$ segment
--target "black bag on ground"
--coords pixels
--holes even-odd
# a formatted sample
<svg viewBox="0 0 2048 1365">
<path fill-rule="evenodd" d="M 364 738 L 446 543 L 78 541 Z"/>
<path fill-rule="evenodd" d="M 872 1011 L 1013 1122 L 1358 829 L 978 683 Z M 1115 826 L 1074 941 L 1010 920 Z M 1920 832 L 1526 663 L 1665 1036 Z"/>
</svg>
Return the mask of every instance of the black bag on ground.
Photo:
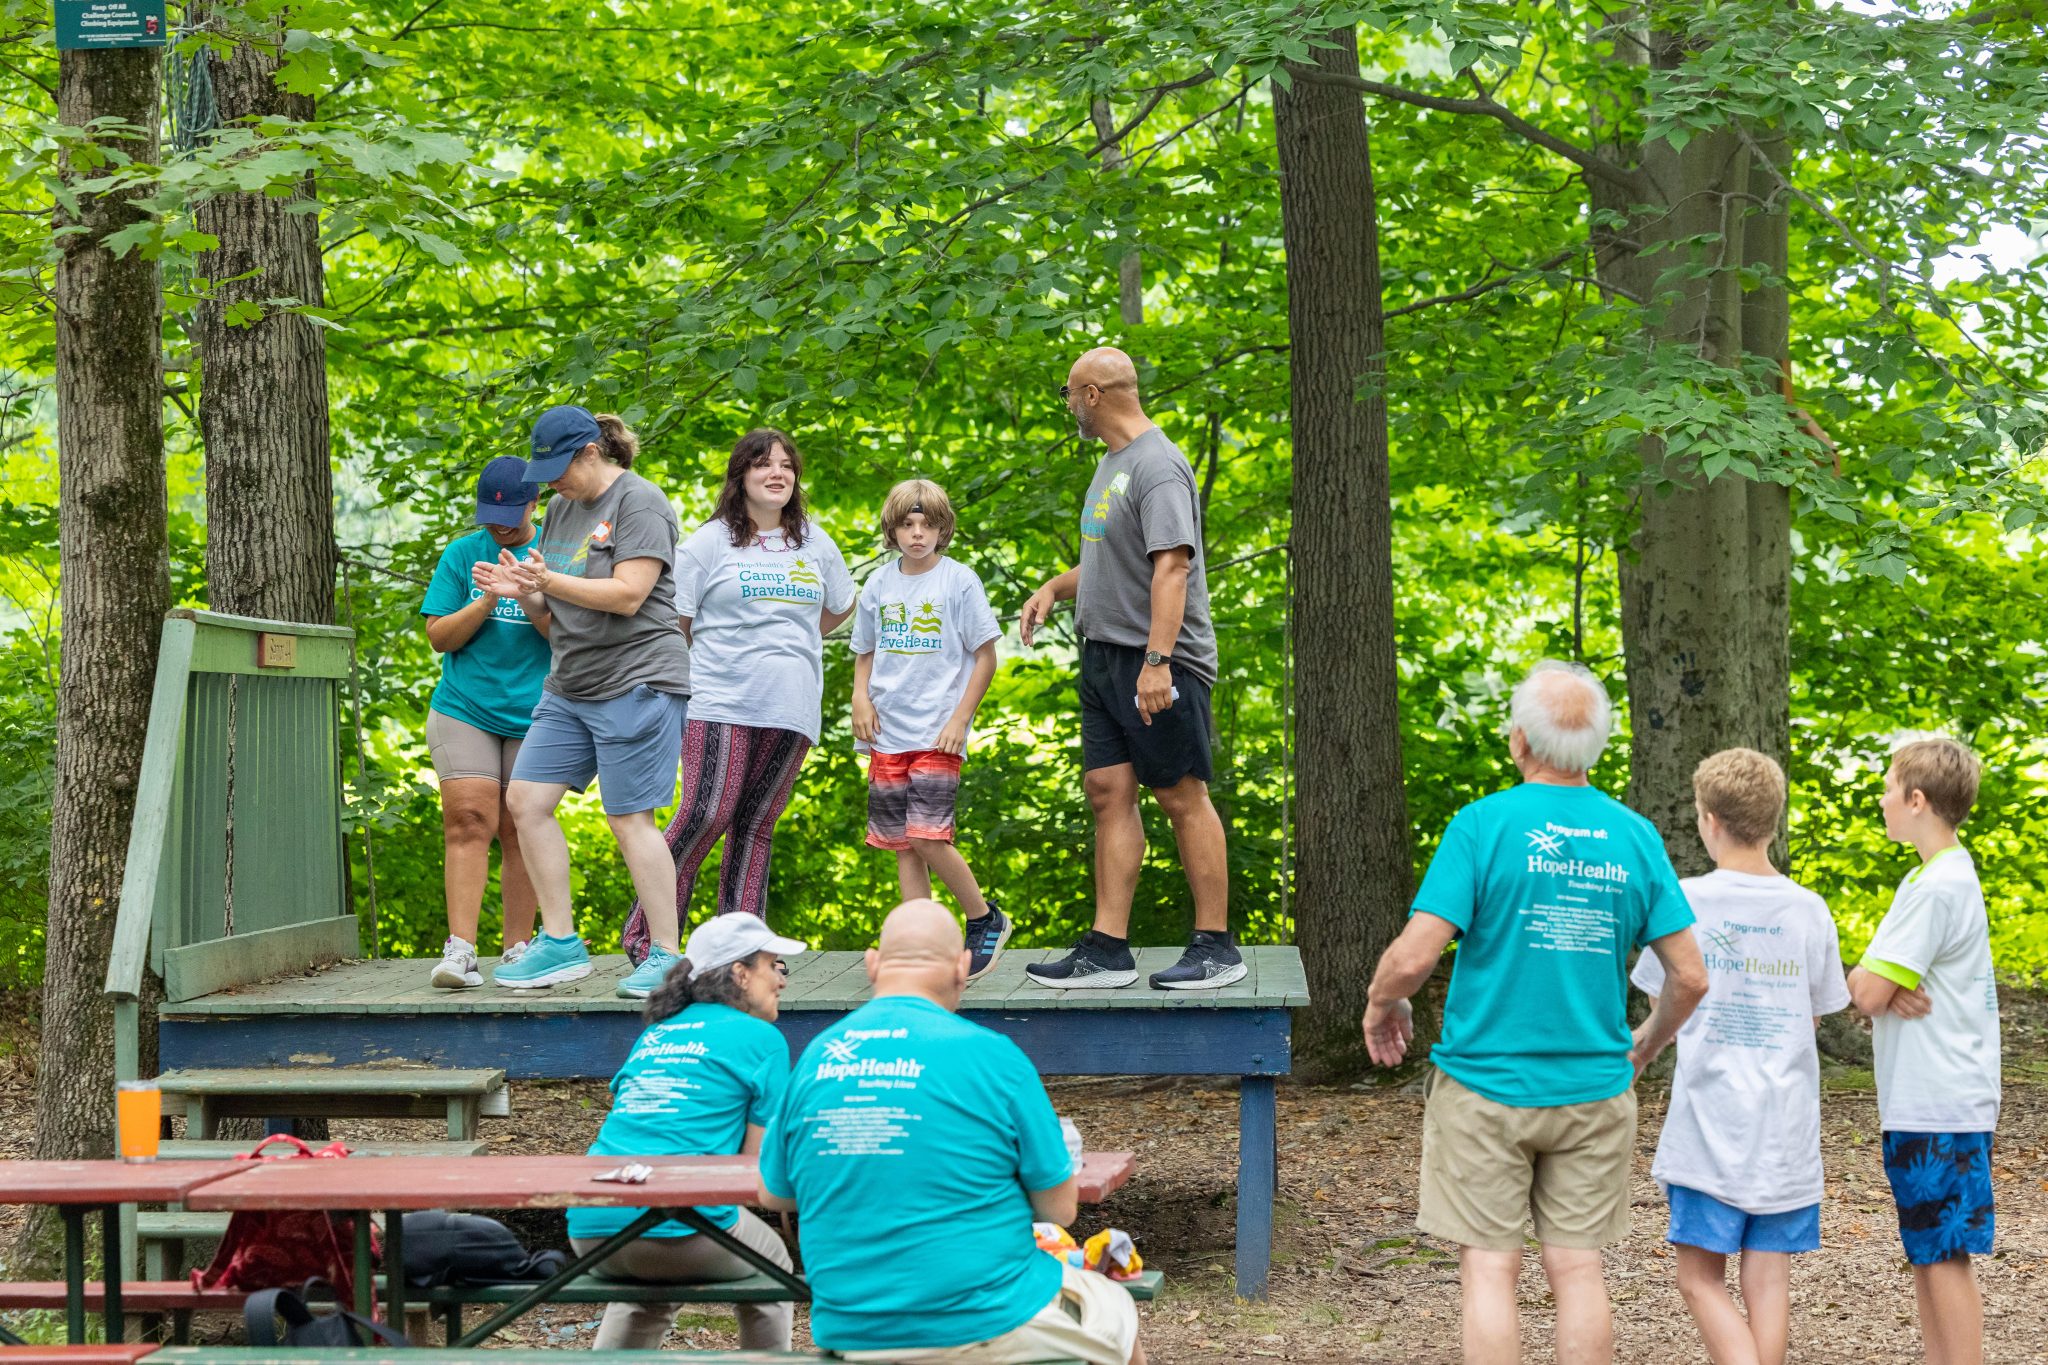
<svg viewBox="0 0 2048 1365">
<path fill-rule="evenodd" d="M 530 1253 L 508 1226 L 488 1217 L 435 1209 L 403 1214 L 403 1268 L 408 1284 L 426 1289 L 446 1285 L 482 1285 L 517 1282 L 538 1282 L 548 1279 L 569 1264 L 566 1254 L 558 1250 Z"/>
<path fill-rule="evenodd" d="M 410 1347 L 409 1339 L 390 1328 L 339 1307 L 329 1313 L 315 1314 L 308 1304 L 314 1297 L 334 1298 L 334 1288 L 324 1280 L 307 1280 L 298 1290 L 270 1289 L 251 1294 L 245 1303 L 245 1323 L 250 1347 L 276 1347 L 283 1345 L 313 1348 Z M 287 1325 L 282 1343 L 277 1338 L 276 1321 L 281 1317 Z"/>
</svg>

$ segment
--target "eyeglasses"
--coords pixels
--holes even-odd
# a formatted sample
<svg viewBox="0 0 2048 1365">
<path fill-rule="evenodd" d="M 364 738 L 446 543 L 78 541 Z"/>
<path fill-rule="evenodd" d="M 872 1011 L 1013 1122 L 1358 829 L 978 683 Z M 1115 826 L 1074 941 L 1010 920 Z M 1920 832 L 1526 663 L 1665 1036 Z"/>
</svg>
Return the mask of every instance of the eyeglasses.
<svg viewBox="0 0 2048 1365">
<path fill-rule="evenodd" d="M 1063 400 L 1067 400 L 1076 387 L 1081 388 L 1094 388 L 1101 391 L 1127 386 L 1130 381 L 1117 380 L 1104 383 L 1087 382 L 1077 386 L 1063 384 L 1058 388 L 1059 395 Z"/>
</svg>

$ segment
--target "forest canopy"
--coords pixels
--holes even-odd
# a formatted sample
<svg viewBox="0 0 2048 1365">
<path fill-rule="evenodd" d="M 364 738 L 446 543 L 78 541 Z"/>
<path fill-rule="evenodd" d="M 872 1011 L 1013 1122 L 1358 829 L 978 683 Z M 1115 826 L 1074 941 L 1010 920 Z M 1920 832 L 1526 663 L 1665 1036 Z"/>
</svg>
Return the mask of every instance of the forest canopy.
<svg viewBox="0 0 2048 1365">
<path fill-rule="evenodd" d="M 1620 570 L 1643 509 L 1669 494 L 1638 457 L 1647 434 L 1694 476 L 1790 489 L 1790 870 L 1830 901 L 1850 953 L 1865 942 L 1912 853 L 1887 843 L 1875 808 L 1887 752 L 1902 735 L 1952 733 L 1983 755 L 1985 786 L 1965 836 L 1981 862 L 1999 966 L 2018 975 L 2048 970 L 2048 745 L 2043 647 L 2044 235 L 2048 235 L 2048 43 L 2024 6 L 1680 4 L 1656 10 L 1681 53 L 1648 52 L 1623 21 L 1583 6 L 1455 3 L 1078 5 L 792 3 L 751 11 L 708 2 L 174 5 L 160 163 L 109 158 L 95 174 L 147 187 L 149 216 L 116 245 L 161 265 L 172 597 L 206 605 L 208 514 L 194 319 L 217 291 L 201 209 L 218 195 L 316 188 L 324 300 L 272 295 L 230 309 L 229 327 L 295 311 L 324 332 L 341 571 L 335 618 L 358 631 L 359 667 L 344 744 L 357 868 L 356 902 L 382 954 L 426 954 L 442 938 L 441 830 L 421 726 L 439 664 L 419 628 L 418 601 L 441 547 L 469 527 L 475 474 L 561 400 L 624 415 L 686 525 L 707 515 L 732 440 L 761 423 L 788 429 L 804 452 L 806 500 L 862 572 L 882 561 L 874 526 L 883 491 L 912 473 L 944 484 L 961 516 L 953 552 L 980 573 L 1009 635 L 962 788 L 964 844 L 1031 944 L 1060 943 L 1088 924 L 1090 822 L 1079 788 L 1070 615 L 1033 651 L 1013 631 L 1023 597 L 1076 559 L 1076 513 L 1098 450 L 1080 441 L 1056 390 L 1081 349 L 1115 343 L 1138 357 L 1148 410 L 1195 464 L 1221 653 L 1217 800 L 1230 830 L 1234 919 L 1250 942 L 1292 936 L 1297 670 L 1291 625 L 1294 527 L 1327 511 L 1292 499 L 1289 308 L 1274 108 L 1332 30 L 1356 27 L 1378 212 L 1401 733 L 1415 869 L 1457 806 L 1506 784 L 1505 691 L 1539 657 L 1581 658 L 1626 702 Z M 85 133 L 60 125 L 47 0 L 0 0 L 0 747 L 0 980 L 40 979 L 59 666 L 53 207 Z M 1620 230 L 1589 149 L 1626 137 L 1666 154 L 1761 127 L 1775 139 L 1744 193 L 1789 219 L 1783 280 L 1748 265 L 1701 266 L 1789 293 L 1787 354 L 1716 365 L 1643 329 L 1659 300 L 1617 292 L 1600 244 Z M 846 721 L 852 662 L 842 638 L 827 648 L 826 727 L 777 840 L 771 908 L 779 928 L 836 948 L 864 945 L 895 892 L 894 864 L 860 844 L 865 788 Z M 274 40 L 281 86 L 311 101 L 309 116 L 215 124 L 205 52 Z M 609 947 L 632 895 L 591 800 L 569 819 L 586 932 Z M 1187 895 L 1162 823 L 1139 891 L 1136 938 L 1177 940 Z M 1631 746 L 1618 738 L 1593 780 L 1625 793 Z M 1664 244 L 1674 269 L 1712 240 Z"/>
</svg>

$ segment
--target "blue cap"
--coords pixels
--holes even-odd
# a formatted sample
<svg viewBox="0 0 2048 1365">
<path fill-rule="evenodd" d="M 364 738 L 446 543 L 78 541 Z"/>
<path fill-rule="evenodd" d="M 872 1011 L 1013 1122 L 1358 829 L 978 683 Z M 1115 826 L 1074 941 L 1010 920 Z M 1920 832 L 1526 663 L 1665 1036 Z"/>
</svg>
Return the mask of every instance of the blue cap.
<svg viewBox="0 0 2048 1365">
<path fill-rule="evenodd" d="M 516 528 L 523 522 L 526 509 L 538 499 L 539 485 L 525 480 L 527 462 L 516 457 L 506 456 L 494 459 L 487 464 L 478 480 L 476 522 Z"/>
<path fill-rule="evenodd" d="M 601 433 L 595 418 L 587 409 L 572 405 L 563 405 L 549 409 L 535 422 L 531 439 L 531 458 L 525 463 L 524 478 L 529 482 L 546 483 L 559 478 L 579 451 L 585 446 L 600 441 Z"/>
</svg>

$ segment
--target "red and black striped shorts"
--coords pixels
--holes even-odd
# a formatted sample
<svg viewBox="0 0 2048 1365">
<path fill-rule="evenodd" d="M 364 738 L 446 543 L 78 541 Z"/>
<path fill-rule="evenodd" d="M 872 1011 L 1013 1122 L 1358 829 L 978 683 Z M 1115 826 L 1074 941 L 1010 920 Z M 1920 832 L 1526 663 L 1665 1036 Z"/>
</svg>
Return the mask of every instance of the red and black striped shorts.
<svg viewBox="0 0 2048 1365">
<path fill-rule="evenodd" d="M 870 755 L 866 844 L 880 849 L 909 850 L 912 838 L 951 842 L 954 837 L 955 809 L 963 757 L 937 750 L 923 750 L 894 754 L 875 752 Z"/>
</svg>

